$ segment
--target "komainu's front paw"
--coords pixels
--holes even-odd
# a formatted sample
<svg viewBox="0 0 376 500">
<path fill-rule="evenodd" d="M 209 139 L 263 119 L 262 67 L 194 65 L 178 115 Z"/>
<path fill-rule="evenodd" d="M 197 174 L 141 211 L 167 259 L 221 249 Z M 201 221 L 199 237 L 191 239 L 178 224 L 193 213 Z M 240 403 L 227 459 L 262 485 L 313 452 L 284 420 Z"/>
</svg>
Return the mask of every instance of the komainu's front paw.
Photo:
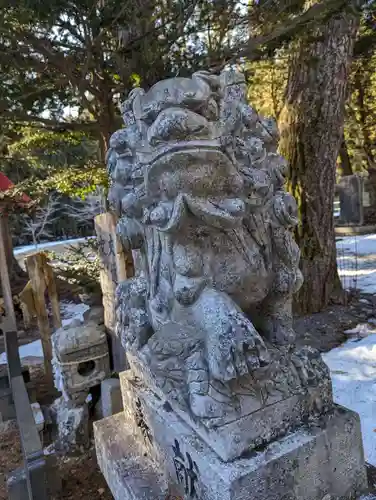
<svg viewBox="0 0 376 500">
<path fill-rule="evenodd" d="M 250 321 L 240 311 L 229 311 L 224 317 L 222 321 L 218 323 L 209 335 L 207 345 L 209 368 L 212 377 L 223 382 L 229 381 L 251 373 L 261 367 L 266 366 L 269 362 L 269 353 L 262 339 Z"/>
</svg>

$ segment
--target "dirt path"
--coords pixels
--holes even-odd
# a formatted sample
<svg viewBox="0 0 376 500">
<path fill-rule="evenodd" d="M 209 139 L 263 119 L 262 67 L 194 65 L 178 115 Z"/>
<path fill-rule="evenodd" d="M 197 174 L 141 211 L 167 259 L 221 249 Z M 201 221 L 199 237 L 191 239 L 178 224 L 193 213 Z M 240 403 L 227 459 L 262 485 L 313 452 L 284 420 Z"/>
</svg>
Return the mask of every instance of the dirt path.
<svg viewBox="0 0 376 500">
<path fill-rule="evenodd" d="M 112 500 L 113 498 L 97 465 L 96 461 L 94 447 L 89 452 L 79 457 L 69 458 L 61 457 L 58 462 L 59 474 L 62 480 L 62 489 L 61 494 L 56 498 L 67 500 L 76 500 L 80 499 L 85 500 Z M 22 464 L 22 456 L 18 430 L 13 428 L 0 433 L 0 500 L 7 500 L 6 475 L 13 470 Z"/>
</svg>

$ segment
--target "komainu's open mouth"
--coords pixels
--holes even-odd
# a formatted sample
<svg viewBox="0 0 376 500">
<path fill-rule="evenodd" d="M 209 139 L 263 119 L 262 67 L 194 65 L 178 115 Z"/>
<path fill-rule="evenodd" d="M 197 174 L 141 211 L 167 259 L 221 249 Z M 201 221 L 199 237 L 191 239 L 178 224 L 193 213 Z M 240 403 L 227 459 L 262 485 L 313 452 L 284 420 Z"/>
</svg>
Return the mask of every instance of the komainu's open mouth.
<svg viewBox="0 0 376 500">
<path fill-rule="evenodd" d="M 218 144 L 214 141 L 209 145 L 203 141 L 194 141 L 166 146 L 146 168 L 145 177 L 146 190 L 151 197 L 160 197 L 162 193 L 167 199 L 173 199 L 180 193 L 190 193 L 196 196 L 216 196 L 220 192 L 231 197 L 237 197 L 242 191 L 244 186 L 242 177 L 236 167 L 226 155 L 219 150 Z"/>
</svg>

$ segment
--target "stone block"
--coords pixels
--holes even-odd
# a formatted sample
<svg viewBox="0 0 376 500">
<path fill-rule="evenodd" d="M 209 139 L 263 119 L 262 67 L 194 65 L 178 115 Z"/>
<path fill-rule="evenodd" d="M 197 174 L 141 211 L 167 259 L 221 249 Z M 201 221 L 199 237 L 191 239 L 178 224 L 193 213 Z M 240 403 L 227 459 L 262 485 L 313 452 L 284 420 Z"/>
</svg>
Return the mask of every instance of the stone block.
<svg viewBox="0 0 376 500">
<path fill-rule="evenodd" d="M 127 427 L 124 412 L 94 423 L 95 444 L 98 463 L 115 500 L 166 500 L 168 489 L 163 472 L 158 465 L 154 463 L 152 459 L 144 453 L 143 444 L 138 435 L 133 433 L 131 427 Z"/>
<path fill-rule="evenodd" d="M 87 403 L 76 407 L 70 401 L 66 401 L 62 398 L 60 398 L 55 401 L 53 406 L 51 409 L 51 414 L 56 422 L 58 430 L 58 438 L 55 443 L 55 450 L 67 453 L 73 453 L 77 450 L 88 447 L 90 443 L 89 434 L 89 413 Z"/>
<path fill-rule="evenodd" d="M 8 373 L 7 365 L 0 365 L 0 389 L 2 389 L 9 388 L 9 384 Z M 30 373 L 29 368 L 24 366 L 23 368 L 22 366 L 22 374 L 25 384 L 31 383 L 30 382 Z"/>
<path fill-rule="evenodd" d="M 214 427 L 209 427 L 204 420 L 193 419 L 191 415 L 172 402 L 171 407 L 218 455 L 224 461 L 230 461 L 240 456 L 245 452 L 259 447 L 284 435 L 290 430 L 299 425 L 317 412 L 316 406 L 320 401 L 319 412 L 324 408 L 328 409 L 332 404 L 331 389 L 328 385 L 328 380 L 324 379 L 321 384 L 305 392 L 295 394 L 260 408 L 245 415 L 238 419 L 222 423 Z M 131 408 L 139 396 L 142 400 L 143 389 L 134 382 L 132 372 L 128 370 L 120 374 L 123 400 L 123 405 L 126 410 Z M 147 384 L 162 400 L 166 399 L 162 391 L 158 390 L 149 378 Z"/>
<path fill-rule="evenodd" d="M 357 175 L 344 176 L 337 187 L 337 191 L 339 192 L 340 206 L 340 223 L 344 225 L 355 225 L 363 223 L 363 212 L 362 193 L 363 193 L 362 178 Z"/>
<path fill-rule="evenodd" d="M 247 102 L 247 86 L 243 73 L 231 69 L 216 75 L 203 70 L 190 76 L 159 81 L 150 90 L 134 89 L 122 106 L 125 127 L 112 134 L 107 160 L 111 181 L 109 203 L 119 218 L 117 231 L 125 248 L 142 252 L 142 271 L 118 284 L 115 303 L 110 301 L 108 309 L 117 314 L 111 326 L 125 347 L 132 377 L 121 374 L 124 412 L 97 423 L 95 433 L 99 463 L 116 499 L 166 498 L 166 493 L 188 500 L 354 500 L 366 490 L 366 476 L 358 415 L 333 405 L 330 372 L 316 349 L 295 346 L 291 300 L 304 281 L 299 269 L 300 251 L 293 238 L 293 229 L 298 223 L 298 208 L 293 197 L 283 189 L 287 163 L 278 153 L 278 126 L 271 120 L 260 117 Z M 350 183 L 349 215 L 360 215 L 357 185 Z"/>
<path fill-rule="evenodd" d="M 142 496 L 138 483 L 144 479 L 143 471 L 146 463 L 151 470 L 164 471 L 170 490 L 178 491 L 184 499 L 195 498 L 203 500 L 321 500 L 330 494 L 330 500 L 353 500 L 366 490 L 367 484 L 360 434 L 359 418 L 356 414 L 337 406 L 334 411 L 315 425 L 300 428 L 294 432 L 270 444 L 260 451 L 251 452 L 231 462 L 224 463 L 208 445 L 160 399 L 150 393 L 148 402 L 139 400 L 137 419 L 129 413 L 118 414 L 95 424 L 95 438 L 100 467 L 107 480 L 115 499 L 161 498 L 162 490 L 156 497 Z M 134 468 L 135 460 L 143 463 L 138 473 Z M 138 474 L 138 481 L 134 476 Z"/>
<path fill-rule="evenodd" d="M 122 394 L 121 392 L 120 381 L 121 380 L 114 378 L 104 380 L 101 384 L 101 397 L 100 402 L 101 406 L 101 410 L 102 419 L 118 413 L 123 410 Z"/>
<path fill-rule="evenodd" d="M 16 418 L 15 406 L 14 406 L 12 394 L 10 387 L 6 389 L 0 389 L 0 411 L 1 421 L 5 421 Z"/>
<path fill-rule="evenodd" d="M 61 328 L 54 333 L 52 337 L 53 351 L 53 362 L 56 388 L 68 399 L 75 394 L 84 392 L 97 385 L 110 374 L 110 364 L 106 334 L 103 326 L 99 326 L 95 321 L 84 325 L 79 325 L 67 328 Z"/>
<path fill-rule="evenodd" d="M 83 314 L 85 323 L 86 322 L 93 322 L 99 325 L 105 324 L 104 323 L 104 310 L 103 306 L 94 306 L 89 309 Z"/>
<path fill-rule="evenodd" d="M 31 407 L 35 423 L 39 432 L 42 432 L 44 428 L 45 422 L 43 413 L 39 403 L 31 403 Z"/>
</svg>

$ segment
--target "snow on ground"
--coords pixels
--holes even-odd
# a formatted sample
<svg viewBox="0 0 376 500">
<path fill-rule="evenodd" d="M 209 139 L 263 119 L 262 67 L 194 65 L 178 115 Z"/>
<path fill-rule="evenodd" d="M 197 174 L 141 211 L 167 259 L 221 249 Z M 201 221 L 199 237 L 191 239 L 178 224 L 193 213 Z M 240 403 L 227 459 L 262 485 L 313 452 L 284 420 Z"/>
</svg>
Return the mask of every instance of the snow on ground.
<svg viewBox="0 0 376 500">
<path fill-rule="evenodd" d="M 90 309 L 89 305 L 82 303 L 72 303 L 60 301 L 60 306 L 62 321 L 62 326 L 68 326 L 73 320 L 78 319 L 82 322 L 84 321 L 84 313 Z"/>
<path fill-rule="evenodd" d="M 91 308 L 87 305 L 82 303 L 73 303 L 61 301 L 60 305 L 62 322 L 63 326 L 69 326 L 73 321 L 79 319 L 82 323 L 84 319 L 84 313 Z M 41 340 L 37 340 L 19 347 L 19 351 L 20 357 L 24 364 L 39 364 L 43 363 L 43 352 Z M 7 357 L 5 352 L 0 355 L 0 364 L 7 364 Z"/>
<path fill-rule="evenodd" d="M 39 244 L 37 246 L 31 245 L 22 246 L 14 248 L 14 254 L 15 256 L 19 255 L 26 254 L 38 251 L 42 251 L 48 249 L 52 251 L 54 247 L 66 246 L 78 244 L 86 241 L 86 238 L 74 238 L 76 239 L 71 239 L 56 241 L 52 241 Z"/>
<path fill-rule="evenodd" d="M 347 289 L 358 289 L 365 293 L 376 293 L 376 234 L 371 234 L 337 239 L 337 257 L 339 272 L 343 285 Z"/>
<path fill-rule="evenodd" d="M 376 467 L 376 333 L 372 333 L 369 337 L 352 339 L 341 346 L 323 355 L 323 359 L 329 367 L 332 376 L 334 400 L 339 404 L 355 411 L 360 415 L 364 447 L 367 461 Z"/>
<path fill-rule="evenodd" d="M 89 238 L 75 238 L 77 239 L 72 239 L 56 241 L 52 241 L 39 244 L 37 246 L 31 245 L 22 246 L 14 248 L 14 254 L 21 267 L 24 268 L 24 262 L 27 256 L 32 254 L 38 251 L 46 250 L 55 252 L 57 254 L 63 253 L 70 249 L 68 247 L 76 246 L 81 243 L 85 242 Z"/>
<path fill-rule="evenodd" d="M 29 365 L 36 364 L 41 364 L 43 361 L 43 352 L 41 340 L 37 340 L 27 344 L 19 347 L 19 352 L 21 360 Z M 0 356 L 0 364 L 7 364 L 7 357 L 4 351 Z"/>
</svg>

